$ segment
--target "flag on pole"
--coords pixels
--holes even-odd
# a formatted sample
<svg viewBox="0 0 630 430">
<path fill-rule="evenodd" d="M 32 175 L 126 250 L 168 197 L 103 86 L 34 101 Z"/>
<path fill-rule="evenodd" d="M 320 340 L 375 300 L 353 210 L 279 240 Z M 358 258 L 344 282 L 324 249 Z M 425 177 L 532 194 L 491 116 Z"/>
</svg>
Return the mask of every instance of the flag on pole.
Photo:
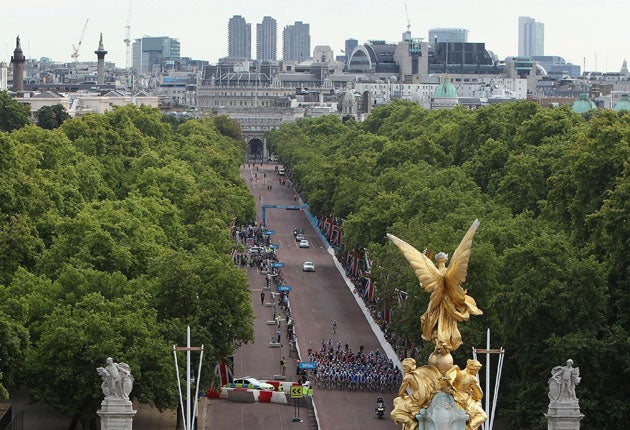
<svg viewBox="0 0 630 430">
<path fill-rule="evenodd" d="M 215 374 L 219 376 L 221 385 L 224 385 L 232 382 L 234 377 L 232 368 L 222 359 L 221 362 L 215 366 Z"/>
<path fill-rule="evenodd" d="M 367 296 L 368 300 L 372 300 L 374 295 L 375 288 L 375 284 L 373 280 L 372 279 L 368 277 L 367 289 Z"/>
<path fill-rule="evenodd" d="M 408 297 L 408 293 L 404 291 L 396 289 L 397 295 L 398 304 L 402 307 L 405 303 Z"/>
<path fill-rule="evenodd" d="M 369 252 L 366 248 L 364 251 L 365 261 L 366 270 L 367 272 L 371 272 L 372 262 L 373 264 L 372 259 L 369 258 Z"/>
</svg>

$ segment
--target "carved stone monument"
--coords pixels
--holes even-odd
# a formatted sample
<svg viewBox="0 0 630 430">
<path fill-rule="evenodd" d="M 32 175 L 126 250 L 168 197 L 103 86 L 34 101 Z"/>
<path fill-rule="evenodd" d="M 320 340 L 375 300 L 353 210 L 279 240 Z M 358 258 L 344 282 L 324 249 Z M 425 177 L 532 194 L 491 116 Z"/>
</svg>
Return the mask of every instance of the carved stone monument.
<svg viewBox="0 0 630 430">
<path fill-rule="evenodd" d="M 132 422 L 136 412 L 133 408 L 129 396 L 133 387 L 134 378 L 131 374 L 130 367 L 125 363 L 115 363 L 112 358 L 108 356 L 105 367 L 99 367 L 96 369 L 98 374 L 103 380 L 101 388 L 105 397 L 101 404 L 101 408 L 97 413 L 101 419 L 101 430 L 132 430 Z"/>
<path fill-rule="evenodd" d="M 453 364 L 451 352 L 462 346 L 462 338 L 457 323 L 468 320 L 471 315 L 482 314 L 475 301 L 461 286 L 465 279 L 474 235 L 479 225 L 479 220 L 475 220 L 455 251 L 447 268 L 448 255 L 442 252 L 435 256 L 437 267 L 426 252 L 421 252 L 406 242 L 392 235 L 386 235 L 396 245 L 413 268 L 422 288 L 430 294 L 427 310 L 420 319 L 423 340 L 435 343 L 435 348 L 428 361 L 428 365 L 417 368 L 412 357 L 402 361 L 404 378 L 390 415 L 395 424 L 402 424 L 402 430 L 477 430 L 488 418 L 481 405 L 483 394 L 476 377 L 481 365 L 477 360 L 469 360 L 464 370 Z"/>
<path fill-rule="evenodd" d="M 576 396 L 575 388 L 581 380 L 578 367 L 573 367 L 573 362 L 570 358 L 564 366 L 557 366 L 552 369 L 549 381 L 549 391 L 548 396 L 550 401 L 546 415 L 548 423 L 548 430 L 580 430 L 580 422 L 584 416 L 580 411 L 579 406 L 579 402 Z"/>
<path fill-rule="evenodd" d="M 447 394 L 443 392 L 438 392 L 433 398 L 429 407 L 421 410 L 417 417 L 419 423 L 418 430 L 464 430 L 466 427 L 466 422 L 469 417 L 456 403 L 452 395 Z"/>
</svg>

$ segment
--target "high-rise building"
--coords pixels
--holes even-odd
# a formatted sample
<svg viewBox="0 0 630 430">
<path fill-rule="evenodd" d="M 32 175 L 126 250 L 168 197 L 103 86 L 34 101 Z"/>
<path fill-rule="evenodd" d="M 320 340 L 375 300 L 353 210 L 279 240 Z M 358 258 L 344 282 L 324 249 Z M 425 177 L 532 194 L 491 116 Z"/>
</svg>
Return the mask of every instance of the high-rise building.
<svg viewBox="0 0 630 430">
<path fill-rule="evenodd" d="M 469 30 L 462 28 L 431 28 L 428 33 L 429 37 L 428 42 L 434 45 L 436 38 L 438 42 L 444 42 L 467 43 L 468 36 Z"/>
<path fill-rule="evenodd" d="M 311 49 L 310 46 L 310 25 L 300 22 L 302 21 L 297 21 L 292 25 L 286 26 L 283 31 L 283 59 L 286 61 L 296 61 L 301 62 L 309 58 Z"/>
<path fill-rule="evenodd" d="M 251 51 L 251 24 L 247 23 L 243 17 L 239 15 L 236 15 L 229 19 L 228 28 L 228 57 L 233 58 L 241 58 L 250 59 L 252 58 Z"/>
<path fill-rule="evenodd" d="M 354 39 L 350 38 L 352 39 L 346 39 L 345 42 L 345 52 L 344 50 L 345 58 L 345 63 L 349 63 L 348 62 L 353 51 L 358 45 L 358 40 Z"/>
<path fill-rule="evenodd" d="M 136 39 L 132 45 L 133 59 L 132 64 L 136 73 L 141 74 L 151 74 L 163 71 L 175 67 L 175 63 L 179 62 L 180 58 L 180 42 L 176 39 L 165 37 L 147 37 Z"/>
<path fill-rule="evenodd" d="M 518 26 L 518 56 L 523 57 L 544 56 L 544 23 L 536 22 L 533 18 L 527 17 L 519 17 Z"/>
<path fill-rule="evenodd" d="M 262 23 L 257 24 L 256 29 L 256 59 L 263 61 L 277 61 L 277 23 L 275 19 L 266 15 L 263 19 Z"/>
</svg>

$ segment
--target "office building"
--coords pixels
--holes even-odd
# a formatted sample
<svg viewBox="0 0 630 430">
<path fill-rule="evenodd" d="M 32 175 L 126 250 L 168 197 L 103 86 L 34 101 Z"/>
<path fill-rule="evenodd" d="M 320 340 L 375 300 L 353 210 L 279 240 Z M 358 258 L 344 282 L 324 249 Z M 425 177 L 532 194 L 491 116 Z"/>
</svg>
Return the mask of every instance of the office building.
<svg viewBox="0 0 630 430">
<path fill-rule="evenodd" d="M 310 25 L 301 22 L 301 21 L 297 21 L 292 25 L 286 26 L 283 31 L 283 59 L 286 61 L 294 61 L 301 62 L 309 58 L 310 58 L 311 43 L 310 38 Z"/>
<path fill-rule="evenodd" d="M 228 28 L 228 57 L 233 58 L 241 58 L 250 59 L 252 58 L 251 51 L 251 24 L 247 23 L 243 17 L 239 15 L 236 15 L 229 19 Z"/>
<path fill-rule="evenodd" d="M 439 42 L 447 42 L 464 43 L 468 42 L 468 36 L 469 30 L 462 28 L 433 28 L 429 30 L 429 43 L 435 43 L 436 39 Z"/>
<path fill-rule="evenodd" d="M 544 24 L 537 22 L 532 18 L 528 17 L 519 17 L 518 26 L 518 56 L 523 57 L 544 56 Z"/>
<path fill-rule="evenodd" d="M 275 19 L 266 15 L 262 21 L 263 22 L 256 25 L 256 59 L 263 61 L 277 61 L 277 23 Z"/>
<path fill-rule="evenodd" d="M 350 39 L 345 40 L 345 48 L 344 55 L 345 53 L 345 58 L 344 62 L 347 64 L 353 51 L 358 45 L 358 40 L 352 38 Z"/>
<path fill-rule="evenodd" d="M 176 39 L 168 37 L 151 37 L 147 36 L 140 39 L 136 39 L 132 45 L 133 68 L 137 74 L 146 74 L 155 75 L 167 70 L 176 68 L 180 58 L 180 42 Z"/>
</svg>

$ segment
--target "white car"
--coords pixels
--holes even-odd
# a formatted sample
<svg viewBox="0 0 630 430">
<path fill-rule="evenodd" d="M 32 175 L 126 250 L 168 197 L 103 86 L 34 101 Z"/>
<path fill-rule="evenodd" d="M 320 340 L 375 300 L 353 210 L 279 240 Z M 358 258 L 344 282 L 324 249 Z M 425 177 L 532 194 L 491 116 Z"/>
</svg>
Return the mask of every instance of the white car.
<svg viewBox="0 0 630 430">
<path fill-rule="evenodd" d="M 307 261 L 303 263 L 303 271 L 307 271 L 314 272 L 315 270 L 315 266 L 314 262 Z"/>
<path fill-rule="evenodd" d="M 252 377 L 245 377 L 241 378 L 235 378 L 232 383 L 243 388 L 255 389 L 271 391 L 274 391 L 275 389 L 273 385 L 268 383 L 262 382 Z"/>
<path fill-rule="evenodd" d="M 299 242 L 299 248 L 309 248 L 310 246 L 310 244 L 308 240 L 304 239 Z"/>
</svg>

